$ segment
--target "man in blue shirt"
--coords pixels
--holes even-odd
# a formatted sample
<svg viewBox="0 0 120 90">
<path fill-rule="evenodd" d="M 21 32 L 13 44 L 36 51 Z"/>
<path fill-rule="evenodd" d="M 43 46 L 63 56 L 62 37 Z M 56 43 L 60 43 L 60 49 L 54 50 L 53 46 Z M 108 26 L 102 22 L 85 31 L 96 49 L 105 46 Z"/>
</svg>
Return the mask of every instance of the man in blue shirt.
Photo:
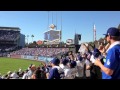
<svg viewBox="0 0 120 90">
<path fill-rule="evenodd" d="M 99 59 L 99 58 L 95 60 L 94 64 L 100 67 L 102 71 L 102 79 L 120 79 L 120 40 L 119 42 L 120 33 L 118 29 L 114 27 L 112 27 L 108 29 L 106 34 L 104 35 L 106 35 L 106 39 L 109 44 L 110 42 L 110 45 L 106 52 L 107 53 L 106 57 L 106 61 L 104 62 L 104 66 Z"/>
<path fill-rule="evenodd" d="M 55 59 L 51 60 L 51 64 L 52 68 L 51 68 L 47 77 L 49 79 L 60 79 L 60 75 L 59 71 L 60 69 L 59 65 L 60 61 L 58 58 L 53 58 Z"/>
</svg>

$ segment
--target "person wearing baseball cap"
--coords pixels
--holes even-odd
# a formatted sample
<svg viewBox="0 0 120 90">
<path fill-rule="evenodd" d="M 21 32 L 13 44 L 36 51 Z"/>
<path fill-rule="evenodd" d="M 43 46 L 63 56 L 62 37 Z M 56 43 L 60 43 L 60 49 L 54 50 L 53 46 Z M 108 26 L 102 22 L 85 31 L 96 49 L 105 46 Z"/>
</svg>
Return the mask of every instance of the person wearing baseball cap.
<svg viewBox="0 0 120 90">
<path fill-rule="evenodd" d="M 60 79 L 60 74 L 61 68 L 59 66 L 60 60 L 57 58 L 52 58 L 54 59 L 50 61 L 51 63 L 51 65 L 52 67 L 47 75 L 47 79 Z"/>
<path fill-rule="evenodd" d="M 118 37 L 120 36 L 120 34 L 119 29 L 115 28 L 116 27 L 112 27 L 108 29 L 106 34 L 102 34 L 105 35 L 107 38 L 107 36 Z"/>
<path fill-rule="evenodd" d="M 120 35 L 119 29 L 118 29 L 114 27 L 110 27 L 107 31 L 107 32 L 108 33 L 104 34 L 108 43 L 110 43 L 110 45 L 106 52 L 107 53 L 106 56 L 106 61 L 104 62 L 104 66 L 99 59 L 99 58 L 95 60 L 94 64 L 100 67 L 102 71 L 102 79 L 120 79 L 120 43 L 119 39 Z"/>
<path fill-rule="evenodd" d="M 69 68 L 65 69 L 64 71 L 65 75 L 64 79 L 75 79 L 77 73 L 77 69 L 76 68 L 77 64 L 76 61 L 72 60 L 73 61 L 69 62 L 68 66 L 69 64 Z"/>
<path fill-rule="evenodd" d="M 63 69 L 69 68 L 68 67 L 69 60 L 66 58 L 65 58 L 61 60 L 61 64 L 59 66 Z"/>
</svg>

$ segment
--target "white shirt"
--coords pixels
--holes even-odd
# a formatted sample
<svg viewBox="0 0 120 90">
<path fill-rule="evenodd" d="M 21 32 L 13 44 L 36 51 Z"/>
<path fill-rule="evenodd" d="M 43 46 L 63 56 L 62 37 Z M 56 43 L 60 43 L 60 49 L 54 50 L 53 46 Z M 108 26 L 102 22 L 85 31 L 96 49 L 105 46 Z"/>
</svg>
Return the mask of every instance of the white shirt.
<svg viewBox="0 0 120 90">
<path fill-rule="evenodd" d="M 29 74 L 25 73 L 22 78 L 23 79 L 28 79 L 28 75 Z"/>
<path fill-rule="evenodd" d="M 80 60 L 76 61 L 78 67 L 79 66 L 82 70 L 84 66 L 84 61 L 78 61 Z"/>
<path fill-rule="evenodd" d="M 83 61 L 76 61 L 77 65 L 77 71 L 76 76 L 79 77 L 83 77 L 83 72 L 84 68 L 85 60 L 81 60 Z"/>
<path fill-rule="evenodd" d="M 51 68 L 57 68 L 59 73 L 62 73 L 63 71 L 63 69 L 59 66 L 55 66 Z"/>
<path fill-rule="evenodd" d="M 110 49 L 114 46 L 118 44 L 120 44 L 120 41 L 117 41 L 112 44 L 110 46 L 107 50 L 106 53 L 107 53 L 109 49 Z"/>
<path fill-rule="evenodd" d="M 93 64 L 95 61 L 94 54 L 93 56 L 92 54 L 90 60 Z"/>
<path fill-rule="evenodd" d="M 29 80 L 33 74 L 32 70 L 30 70 L 27 72 L 28 78 Z"/>
<path fill-rule="evenodd" d="M 92 66 L 91 65 L 90 61 L 86 59 L 85 61 L 86 67 L 88 66 Z M 86 70 L 86 77 L 90 77 L 90 70 Z"/>
<path fill-rule="evenodd" d="M 18 79 L 19 77 L 15 72 L 10 75 L 11 79 Z"/>
<path fill-rule="evenodd" d="M 64 70 L 65 69 L 70 68 L 66 65 L 60 64 L 59 66 Z"/>
<path fill-rule="evenodd" d="M 73 69 L 67 69 L 63 72 L 65 72 L 65 76 L 64 79 L 74 79 L 76 75 L 77 71 L 77 69 L 75 68 L 71 68 Z"/>
</svg>

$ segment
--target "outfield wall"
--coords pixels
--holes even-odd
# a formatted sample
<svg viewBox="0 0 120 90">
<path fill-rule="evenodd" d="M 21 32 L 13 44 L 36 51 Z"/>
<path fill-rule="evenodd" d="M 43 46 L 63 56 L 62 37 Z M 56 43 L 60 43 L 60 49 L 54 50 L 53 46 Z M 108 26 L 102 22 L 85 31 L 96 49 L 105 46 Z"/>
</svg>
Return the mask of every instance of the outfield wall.
<svg viewBox="0 0 120 90">
<path fill-rule="evenodd" d="M 52 60 L 54 58 L 42 56 L 36 56 L 24 55 L 12 55 L 9 57 L 14 58 L 19 58 L 23 59 L 36 60 L 43 61 L 47 63 L 48 62 Z"/>
</svg>

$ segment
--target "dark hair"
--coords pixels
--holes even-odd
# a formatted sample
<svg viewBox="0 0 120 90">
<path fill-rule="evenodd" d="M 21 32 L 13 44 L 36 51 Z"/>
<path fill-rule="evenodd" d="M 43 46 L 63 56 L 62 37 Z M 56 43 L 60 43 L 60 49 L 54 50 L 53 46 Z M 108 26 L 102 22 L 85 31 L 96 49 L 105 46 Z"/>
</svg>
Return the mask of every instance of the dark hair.
<svg viewBox="0 0 120 90">
<path fill-rule="evenodd" d="M 44 71 L 37 69 L 36 71 L 35 69 L 34 75 L 35 73 L 35 78 L 38 79 L 45 79 L 46 77 Z"/>
<path fill-rule="evenodd" d="M 112 39 L 116 41 L 119 41 L 120 39 L 120 35 L 119 37 L 117 36 L 111 36 Z"/>
<path fill-rule="evenodd" d="M 70 67 L 73 68 L 75 68 L 76 64 L 77 65 L 76 61 L 73 61 L 73 59 L 70 63 Z"/>
<path fill-rule="evenodd" d="M 63 60 L 62 58 L 62 64 L 64 65 L 68 65 L 66 64 L 70 61 L 68 59 L 64 58 Z"/>
<path fill-rule="evenodd" d="M 101 55 L 101 52 L 96 48 L 95 47 L 93 54 L 96 59 L 97 57 L 98 59 L 99 55 Z"/>
<path fill-rule="evenodd" d="M 66 56 L 64 53 L 62 56 L 61 54 L 61 59 L 65 58 Z"/>
</svg>

